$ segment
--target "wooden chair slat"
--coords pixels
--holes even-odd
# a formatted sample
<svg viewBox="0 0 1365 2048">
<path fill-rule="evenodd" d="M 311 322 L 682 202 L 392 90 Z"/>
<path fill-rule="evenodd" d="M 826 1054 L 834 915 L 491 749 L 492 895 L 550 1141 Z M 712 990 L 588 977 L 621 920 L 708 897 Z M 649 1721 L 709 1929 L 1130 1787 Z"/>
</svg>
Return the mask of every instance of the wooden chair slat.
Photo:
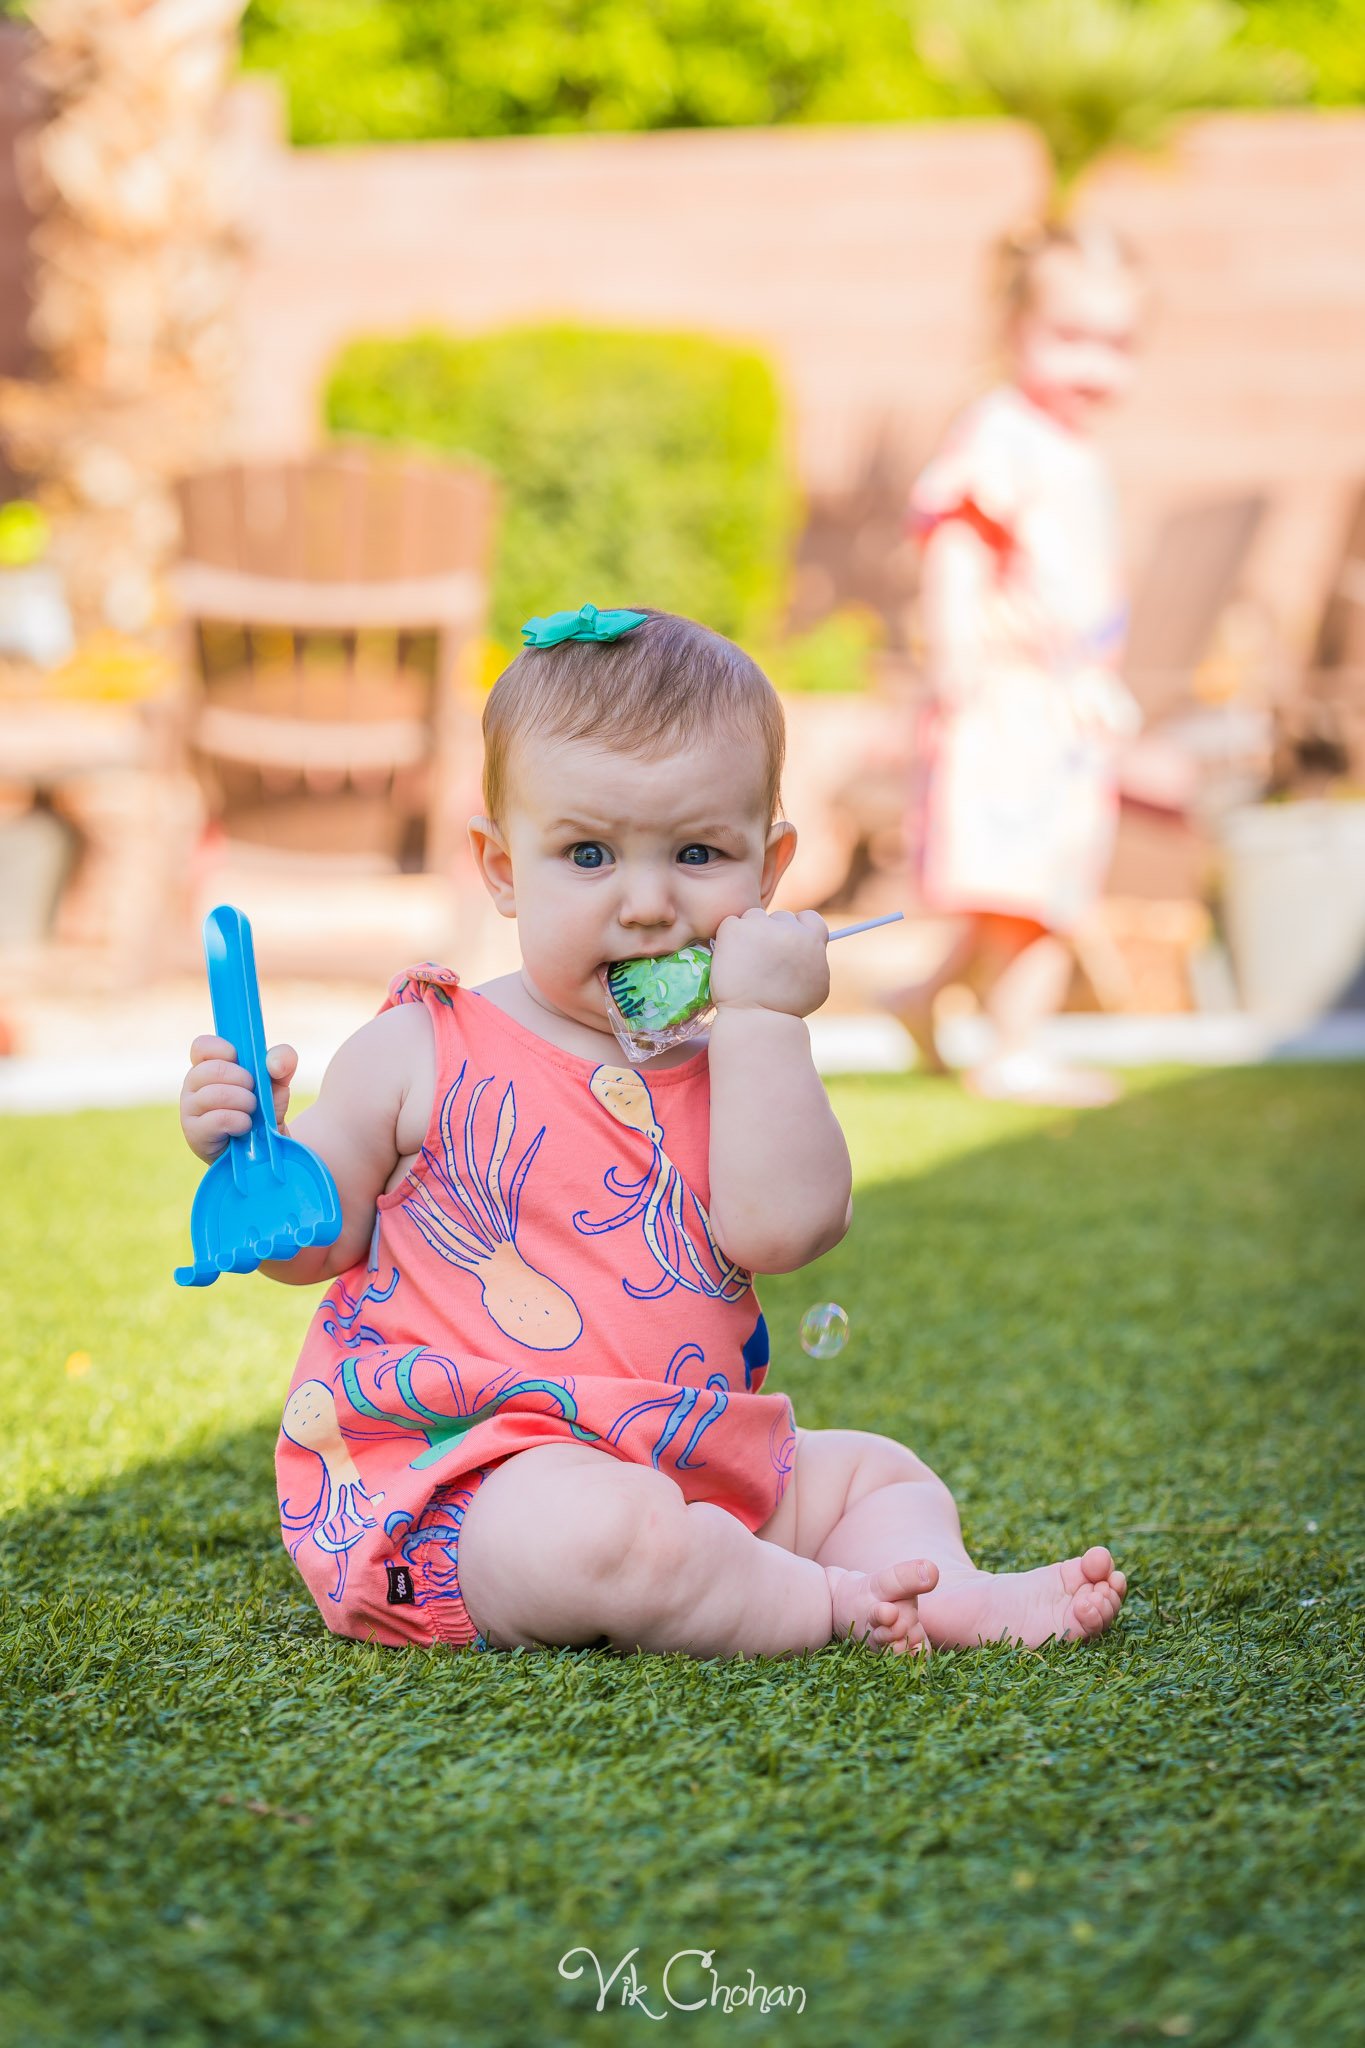
<svg viewBox="0 0 1365 2048">
<path fill-rule="evenodd" d="M 334 634 L 388 628 L 412 630 L 473 627 L 481 616 L 484 594 L 479 579 L 467 572 L 388 583 L 317 583 L 220 570 L 200 562 L 182 562 L 171 571 L 171 587 L 183 612 L 198 619 Z"/>
<path fill-rule="evenodd" d="M 304 776 L 310 769 L 375 774 L 417 764 L 431 752 L 429 725 L 424 719 L 357 720 L 341 722 L 324 722 L 307 718 L 264 716 L 209 703 L 203 710 L 195 728 L 194 745 L 200 752 L 241 765 L 287 768 Z"/>
</svg>

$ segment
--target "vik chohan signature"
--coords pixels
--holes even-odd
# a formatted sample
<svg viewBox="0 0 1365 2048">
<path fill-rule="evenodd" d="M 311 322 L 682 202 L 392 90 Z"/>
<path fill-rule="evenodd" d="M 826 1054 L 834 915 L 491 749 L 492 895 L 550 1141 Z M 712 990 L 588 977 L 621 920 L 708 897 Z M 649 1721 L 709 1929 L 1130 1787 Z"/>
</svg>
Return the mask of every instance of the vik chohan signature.
<svg viewBox="0 0 1365 2048">
<path fill-rule="evenodd" d="M 641 1951 L 638 1945 L 629 1950 L 608 1974 L 592 1949 L 583 1945 L 570 1950 L 558 1962 L 559 1975 L 573 1981 L 591 1973 L 597 1984 L 595 2010 L 601 2013 L 609 2002 L 642 2011 L 653 2020 L 666 2019 L 670 2011 L 693 2012 L 710 2007 L 728 2012 L 740 2007 L 765 2012 L 782 2007 L 803 2013 L 807 2002 L 804 1987 L 790 1984 L 769 1986 L 758 1983 L 751 1968 L 745 1972 L 746 1981 L 725 1983 L 714 1966 L 715 1950 L 684 1949 L 673 1953 L 664 1964 L 657 1991 L 640 1975 L 635 1962 Z"/>
</svg>

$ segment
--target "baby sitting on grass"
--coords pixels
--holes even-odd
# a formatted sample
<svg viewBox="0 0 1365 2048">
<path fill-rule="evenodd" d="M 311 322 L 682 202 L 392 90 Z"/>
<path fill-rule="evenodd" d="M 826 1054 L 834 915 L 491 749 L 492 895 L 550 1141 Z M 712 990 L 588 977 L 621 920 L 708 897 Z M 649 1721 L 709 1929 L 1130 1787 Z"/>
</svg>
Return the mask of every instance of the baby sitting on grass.
<svg viewBox="0 0 1365 2048">
<path fill-rule="evenodd" d="M 1113 1623 L 1126 1587 L 1106 1548 L 1021 1573 L 987 1574 L 968 1558 L 951 1492 L 915 1453 L 888 1438 L 856 1430 L 797 1430 L 786 1394 L 763 1392 L 770 1347 L 750 1273 L 795 1271 L 839 1243 L 851 1221 L 849 1154 L 812 1061 L 805 1019 L 829 992 L 822 919 L 767 909 L 795 848 L 795 829 L 776 814 L 785 735 L 777 694 L 749 656 L 710 630 L 670 614 L 584 611 L 528 627 L 529 644 L 498 681 L 485 708 L 484 815 L 469 826 L 475 859 L 495 906 L 519 925 L 522 969 L 472 990 L 446 967 L 416 966 L 394 980 L 384 1009 L 337 1051 L 314 1104 L 292 1126 L 335 1175 L 345 1219 L 337 1242 L 262 1269 L 289 1284 L 325 1283 L 285 1408 L 277 1459 L 283 1537 L 332 1631 L 387 1643 L 499 1648 L 589 1644 L 710 1655 L 792 1655 L 850 1635 L 876 1651 L 1089 1637 Z M 623 1058 L 605 1012 L 602 974 L 610 963 L 714 939 L 711 1033 L 633 1066 Z M 252 1086 L 226 1041 L 200 1037 L 182 1093 L 181 1126 L 206 1162 L 250 1122 Z M 283 1045 L 268 1055 L 281 1119 L 297 1057 Z"/>
</svg>

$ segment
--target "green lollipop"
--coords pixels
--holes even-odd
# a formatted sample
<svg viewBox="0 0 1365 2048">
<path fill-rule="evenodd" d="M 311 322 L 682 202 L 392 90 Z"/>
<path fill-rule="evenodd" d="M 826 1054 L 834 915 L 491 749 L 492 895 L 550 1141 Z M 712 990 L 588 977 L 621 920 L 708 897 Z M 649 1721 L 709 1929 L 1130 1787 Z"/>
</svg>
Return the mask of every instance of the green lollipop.
<svg viewBox="0 0 1365 2048">
<path fill-rule="evenodd" d="M 704 1025 L 712 1007 L 710 988 L 711 943 L 702 941 L 665 956 L 635 958 L 611 963 L 605 974 L 609 1018 L 628 1057 L 638 1062 L 697 1033 Z M 896 912 L 829 932 L 830 941 L 901 919 L 904 913 Z"/>
<path fill-rule="evenodd" d="M 612 963 L 606 978 L 610 995 L 631 1032 L 656 1034 L 689 1023 L 708 1007 L 710 998 L 710 946 L 696 943 L 670 955 L 652 958 L 643 957 Z"/>
</svg>

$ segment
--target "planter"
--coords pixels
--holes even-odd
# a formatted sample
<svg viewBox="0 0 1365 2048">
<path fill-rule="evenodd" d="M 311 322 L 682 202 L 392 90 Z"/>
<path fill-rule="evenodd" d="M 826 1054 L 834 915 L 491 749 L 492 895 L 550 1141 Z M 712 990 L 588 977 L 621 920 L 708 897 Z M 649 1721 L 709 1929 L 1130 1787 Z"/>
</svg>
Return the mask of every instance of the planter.
<svg viewBox="0 0 1365 2048">
<path fill-rule="evenodd" d="M 1227 936 L 1242 1000 L 1248 1010 L 1278 1027 L 1294 1029 L 1337 1005 L 1365 966 L 1365 802 L 1308 801 L 1250 807 L 1229 813 L 1221 828 Z"/>
<path fill-rule="evenodd" d="M 51 564 L 35 563 L 27 566 L 0 568 L 0 654 L 32 662 L 42 668 L 56 667 L 74 652 L 74 636 L 62 578 Z"/>
</svg>

